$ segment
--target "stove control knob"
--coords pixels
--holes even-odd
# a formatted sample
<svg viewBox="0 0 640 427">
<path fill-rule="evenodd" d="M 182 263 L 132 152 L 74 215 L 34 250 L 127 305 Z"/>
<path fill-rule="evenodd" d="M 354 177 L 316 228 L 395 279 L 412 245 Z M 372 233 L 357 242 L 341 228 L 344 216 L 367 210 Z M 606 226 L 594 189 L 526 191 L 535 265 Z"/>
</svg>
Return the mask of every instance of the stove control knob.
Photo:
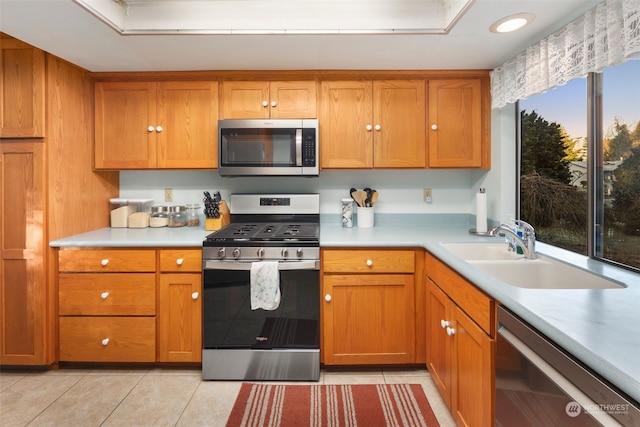
<svg viewBox="0 0 640 427">
<path fill-rule="evenodd" d="M 298 248 L 296 251 L 296 256 L 300 258 L 303 256 L 303 250 L 302 248 Z"/>
<path fill-rule="evenodd" d="M 239 258 L 240 254 L 240 250 L 239 248 L 235 248 L 232 253 L 233 258 L 235 258 L 235 259 Z"/>
<path fill-rule="evenodd" d="M 257 252 L 257 256 L 260 260 L 261 259 L 264 257 L 264 250 L 263 248 L 259 248 Z"/>
<path fill-rule="evenodd" d="M 218 257 L 220 258 L 224 258 L 226 255 L 226 251 L 224 247 L 218 250 Z"/>
<path fill-rule="evenodd" d="M 281 252 L 281 256 L 286 259 L 288 257 L 289 253 L 289 252 L 287 248 L 283 248 Z"/>
</svg>

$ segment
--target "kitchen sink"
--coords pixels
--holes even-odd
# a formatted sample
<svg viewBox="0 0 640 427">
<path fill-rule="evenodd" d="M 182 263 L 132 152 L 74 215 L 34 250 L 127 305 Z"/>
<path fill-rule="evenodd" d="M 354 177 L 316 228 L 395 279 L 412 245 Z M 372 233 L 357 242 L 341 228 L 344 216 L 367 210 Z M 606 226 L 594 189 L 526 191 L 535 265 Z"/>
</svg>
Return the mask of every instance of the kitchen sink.
<svg viewBox="0 0 640 427">
<path fill-rule="evenodd" d="M 626 288 L 625 284 L 545 256 L 538 255 L 537 259 L 533 260 L 526 259 L 489 261 L 468 260 L 473 266 L 510 285 L 522 288 L 541 289 L 619 289 Z"/>
<path fill-rule="evenodd" d="M 507 250 L 507 246 L 505 242 L 493 243 L 446 243 L 442 242 L 441 246 L 450 252 L 471 264 L 475 267 L 506 283 L 520 288 L 541 289 L 617 289 L 626 288 L 625 284 L 543 255 L 538 254 L 536 259 L 525 259 L 524 256 Z"/>
<path fill-rule="evenodd" d="M 512 252 L 507 250 L 507 244 L 503 242 L 498 243 L 441 243 L 439 244 L 453 254 L 467 261 L 478 260 L 478 261 L 489 260 L 518 260 L 523 259 L 523 255 Z"/>
</svg>

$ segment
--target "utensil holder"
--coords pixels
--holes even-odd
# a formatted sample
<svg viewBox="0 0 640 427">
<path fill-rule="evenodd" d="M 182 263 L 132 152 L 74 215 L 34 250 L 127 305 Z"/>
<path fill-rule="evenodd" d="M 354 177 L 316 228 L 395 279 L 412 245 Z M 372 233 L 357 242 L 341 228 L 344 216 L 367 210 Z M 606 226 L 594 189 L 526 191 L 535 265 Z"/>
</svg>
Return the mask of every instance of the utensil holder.
<svg viewBox="0 0 640 427">
<path fill-rule="evenodd" d="M 357 226 L 360 228 L 372 228 L 374 225 L 374 207 L 357 207 Z"/>
</svg>

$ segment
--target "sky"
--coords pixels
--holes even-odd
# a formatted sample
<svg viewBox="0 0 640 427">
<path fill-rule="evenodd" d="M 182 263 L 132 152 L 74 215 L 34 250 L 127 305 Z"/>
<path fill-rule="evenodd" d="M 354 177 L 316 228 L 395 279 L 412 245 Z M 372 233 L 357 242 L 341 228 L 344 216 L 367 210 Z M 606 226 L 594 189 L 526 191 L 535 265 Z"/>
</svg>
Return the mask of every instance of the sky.
<svg viewBox="0 0 640 427">
<path fill-rule="evenodd" d="M 563 126 L 571 138 L 586 137 L 587 131 L 587 99 L 586 78 L 571 80 L 565 85 L 551 90 L 545 93 L 520 101 L 520 108 L 530 112 L 534 110 L 542 117 L 549 122 L 555 122 Z M 640 60 L 632 60 L 617 66 L 605 69 L 603 76 L 603 114 L 605 134 L 616 118 L 622 123 L 626 123 L 632 130 L 640 119 Z"/>
</svg>

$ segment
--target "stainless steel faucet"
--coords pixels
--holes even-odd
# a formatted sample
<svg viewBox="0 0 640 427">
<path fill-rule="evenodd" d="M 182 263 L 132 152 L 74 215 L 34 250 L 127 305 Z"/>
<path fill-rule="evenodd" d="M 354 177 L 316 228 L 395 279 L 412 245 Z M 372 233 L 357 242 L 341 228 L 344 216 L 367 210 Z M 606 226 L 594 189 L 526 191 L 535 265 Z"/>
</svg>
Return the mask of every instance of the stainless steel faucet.
<svg viewBox="0 0 640 427">
<path fill-rule="evenodd" d="M 525 258 L 530 259 L 536 259 L 535 246 L 535 232 L 534 227 L 524 221 L 516 220 L 515 223 L 519 231 L 522 231 L 522 237 L 512 230 L 511 226 L 504 224 L 502 224 L 489 230 L 488 234 L 495 236 L 510 236 L 516 244 L 522 248 Z"/>
</svg>

